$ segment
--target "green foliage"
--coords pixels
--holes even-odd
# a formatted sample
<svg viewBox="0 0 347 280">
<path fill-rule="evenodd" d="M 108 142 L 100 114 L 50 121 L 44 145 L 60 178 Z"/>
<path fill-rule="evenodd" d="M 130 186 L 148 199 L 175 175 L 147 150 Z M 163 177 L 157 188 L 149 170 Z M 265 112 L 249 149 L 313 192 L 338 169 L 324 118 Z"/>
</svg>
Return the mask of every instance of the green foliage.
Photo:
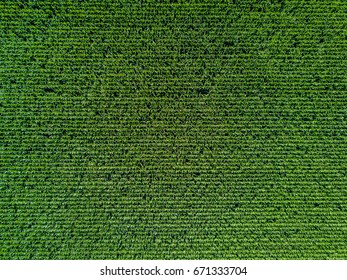
<svg viewBox="0 0 347 280">
<path fill-rule="evenodd" d="M 0 2 L 0 130 L 1 134 L 0 189 L 0 258 L 5 259 L 345 259 L 347 251 L 344 227 L 346 223 L 346 110 L 347 106 L 345 64 L 346 58 L 346 4 L 342 1 L 224 1 L 220 0 L 190 1 L 110 1 L 9 0 Z"/>
</svg>

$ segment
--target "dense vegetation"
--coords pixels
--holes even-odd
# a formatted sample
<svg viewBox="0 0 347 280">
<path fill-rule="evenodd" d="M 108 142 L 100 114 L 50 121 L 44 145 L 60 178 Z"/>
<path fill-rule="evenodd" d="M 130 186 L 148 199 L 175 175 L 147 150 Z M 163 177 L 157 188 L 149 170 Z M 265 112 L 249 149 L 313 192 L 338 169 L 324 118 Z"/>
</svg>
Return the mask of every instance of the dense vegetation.
<svg viewBox="0 0 347 280">
<path fill-rule="evenodd" d="M 0 171 L 0 258 L 5 259 L 345 259 L 347 255 L 346 230 L 347 216 L 346 89 L 347 5 L 344 1 L 244 0 L 169 1 L 93 0 L 0 0 L 0 112 L 1 152 Z"/>
</svg>

